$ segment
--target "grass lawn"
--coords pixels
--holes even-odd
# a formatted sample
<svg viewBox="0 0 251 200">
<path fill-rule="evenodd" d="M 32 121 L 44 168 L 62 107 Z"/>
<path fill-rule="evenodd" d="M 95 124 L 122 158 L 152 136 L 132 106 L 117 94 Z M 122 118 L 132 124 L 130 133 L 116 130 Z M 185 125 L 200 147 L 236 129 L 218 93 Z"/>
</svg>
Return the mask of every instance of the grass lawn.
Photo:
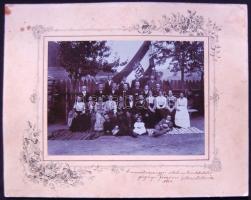
<svg viewBox="0 0 251 200">
<path fill-rule="evenodd" d="M 204 134 L 200 133 L 198 134 L 188 134 L 168 135 L 164 135 L 156 138 L 150 137 L 146 135 L 135 138 L 128 136 L 120 136 L 116 137 L 112 136 L 102 136 L 96 139 L 92 140 L 48 140 L 48 151 L 49 155 L 204 155 Z M 204 118 L 199 116 L 200 117 L 193 117 L 191 120 L 191 125 L 200 129 L 204 131 Z M 48 126 L 48 132 L 50 132 L 59 129 L 67 129 L 66 125 L 60 124 Z"/>
</svg>

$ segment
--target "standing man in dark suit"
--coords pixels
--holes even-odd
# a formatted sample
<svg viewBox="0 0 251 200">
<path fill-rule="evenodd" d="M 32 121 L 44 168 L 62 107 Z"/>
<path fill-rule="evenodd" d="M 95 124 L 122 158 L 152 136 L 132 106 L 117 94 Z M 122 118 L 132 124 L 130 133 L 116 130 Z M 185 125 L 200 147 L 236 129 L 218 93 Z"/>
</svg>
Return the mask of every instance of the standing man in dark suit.
<svg viewBox="0 0 251 200">
<path fill-rule="evenodd" d="M 129 87 L 127 83 L 124 83 L 123 86 L 122 90 L 119 90 L 120 97 L 121 96 L 123 96 L 125 98 L 130 94 Z"/>
<path fill-rule="evenodd" d="M 157 83 L 155 89 L 153 91 L 153 95 L 157 97 L 162 90 L 160 85 L 161 84 Z"/>
<path fill-rule="evenodd" d="M 129 95 L 127 99 L 125 101 L 125 107 L 124 112 L 126 116 L 129 123 L 130 128 L 132 128 L 133 124 L 133 121 L 135 120 L 133 120 L 135 112 L 135 101 L 133 95 L 131 95 L 133 94 Z"/>
<path fill-rule="evenodd" d="M 134 88 L 135 86 L 136 81 L 137 82 L 141 83 L 139 84 L 142 85 L 142 78 L 139 78 L 137 75 L 136 77 L 133 81 L 132 79 L 131 88 Z"/>
<path fill-rule="evenodd" d="M 137 99 L 140 94 L 142 93 L 142 89 L 140 87 L 140 82 L 138 81 L 136 81 L 134 87 L 132 87 L 130 92 L 133 96 L 134 94 L 134 99 Z"/>
<path fill-rule="evenodd" d="M 103 102 L 107 100 L 107 97 L 104 91 L 104 87 L 102 83 L 99 83 L 98 86 L 98 90 L 96 90 L 95 95 L 96 102 L 98 98 L 101 97 L 102 97 L 103 101 Z"/>
<path fill-rule="evenodd" d="M 110 94 L 112 87 L 113 82 L 110 76 L 108 76 L 106 83 L 105 81 L 104 91 L 106 94 L 106 95 Z"/>
<path fill-rule="evenodd" d="M 145 84 L 144 89 L 141 94 L 144 96 L 145 99 L 149 94 L 149 90 L 150 92 L 149 87 L 150 86 L 146 85 Z"/>
<path fill-rule="evenodd" d="M 82 96 L 84 104 L 85 103 L 87 102 L 90 95 L 87 91 L 87 86 L 85 85 L 83 85 L 81 89 L 81 94 L 80 95 Z"/>
<path fill-rule="evenodd" d="M 113 81 L 111 89 L 109 94 L 113 96 L 113 100 L 117 102 L 118 102 L 119 96 L 119 92 L 117 88 L 117 84 L 114 82 Z"/>
<path fill-rule="evenodd" d="M 135 101 L 135 115 L 134 120 L 139 116 L 141 116 L 143 120 L 144 123 L 148 122 L 149 115 L 147 111 L 148 105 L 147 107 L 147 103 L 143 95 L 139 95 L 139 99 Z"/>
<path fill-rule="evenodd" d="M 150 75 L 150 80 L 148 80 L 147 85 L 148 85 L 150 90 L 154 91 L 156 86 L 156 82 L 155 77 L 154 75 Z"/>
<path fill-rule="evenodd" d="M 119 88 L 118 87 L 119 91 L 122 91 L 124 87 L 124 83 L 125 85 L 126 83 L 129 90 L 129 84 L 126 80 L 126 76 L 125 78 L 124 76 L 121 82 L 120 81 Z"/>
</svg>

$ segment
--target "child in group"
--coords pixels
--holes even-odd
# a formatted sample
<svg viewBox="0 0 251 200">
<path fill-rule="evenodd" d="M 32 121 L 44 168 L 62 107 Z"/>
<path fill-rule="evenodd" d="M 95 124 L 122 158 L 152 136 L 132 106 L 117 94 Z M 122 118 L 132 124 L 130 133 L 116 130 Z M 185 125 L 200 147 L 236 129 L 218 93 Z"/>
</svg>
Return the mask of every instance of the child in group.
<svg viewBox="0 0 251 200">
<path fill-rule="evenodd" d="M 111 119 L 109 115 L 110 114 L 105 114 L 104 116 L 105 120 L 104 125 L 104 134 L 107 135 L 114 135 L 114 136 L 118 134 L 119 130 L 119 128 L 115 120 Z"/>
<path fill-rule="evenodd" d="M 155 127 L 155 129 L 153 129 L 149 135 L 150 136 L 157 137 L 167 133 L 167 132 L 172 130 L 173 128 L 173 123 L 170 115 L 167 115 L 166 118 L 162 119 Z"/>
<path fill-rule="evenodd" d="M 137 119 L 137 120 L 134 124 L 133 134 L 136 135 L 143 135 L 147 133 L 145 126 L 145 124 L 142 120 L 141 116 L 140 115 Z"/>
</svg>

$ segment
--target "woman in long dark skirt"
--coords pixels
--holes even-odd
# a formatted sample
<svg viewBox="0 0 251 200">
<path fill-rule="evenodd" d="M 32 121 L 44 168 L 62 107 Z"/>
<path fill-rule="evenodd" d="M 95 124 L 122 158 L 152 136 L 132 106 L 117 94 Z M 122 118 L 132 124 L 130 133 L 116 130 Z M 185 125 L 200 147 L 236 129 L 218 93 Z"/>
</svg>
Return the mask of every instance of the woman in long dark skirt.
<svg viewBox="0 0 251 200">
<path fill-rule="evenodd" d="M 95 109 L 95 103 L 92 97 L 93 96 L 89 96 L 87 104 L 87 111 L 88 121 L 90 124 L 89 123 L 89 128 L 92 132 L 94 130 L 95 118 L 95 112 L 94 107 Z"/>
<path fill-rule="evenodd" d="M 162 119 L 166 117 L 167 111 L 166 104 L 167 106 L 167 100 L 162 91 L 160 91 L 158 96 L 155 98 L 156 106 L 156 117 L 157 123 L 161 121 Z"/>
<path fill-rule="evenodd" d="M 153 95 L 152 91 L 150 89 L 148 97 L 146 99 L 148 109 L 147 109 L 149 117 L 148 116 L 148 120 L 146 124 L 147 128 L 154 128 L 154 125 L 155 127 L 157 121 L 156 118 L 156 104 L 155 100 L 156 101 L 154 96 Z"/>
<path fill-rule="evenodd" d="M 81 96 L 77 96 L 77 99 L 75 103 L 73 108 L 74 110 L 74 117 L 71 124 L 70 129 L 73 132 L 82 132 L 87 130 L 88 128 L 88 126 L 86 122 L 85 105 L 86 104 L 82 101 L 82 97 Z"/>
</svg>

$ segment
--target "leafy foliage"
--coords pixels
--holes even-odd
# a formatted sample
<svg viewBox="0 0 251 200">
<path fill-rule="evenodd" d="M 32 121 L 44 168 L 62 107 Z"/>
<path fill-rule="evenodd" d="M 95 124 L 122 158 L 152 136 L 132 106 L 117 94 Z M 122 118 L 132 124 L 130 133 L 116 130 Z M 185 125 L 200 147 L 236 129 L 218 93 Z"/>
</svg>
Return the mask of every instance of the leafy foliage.
<svg viewBox="0 0 251 200">
<path fill-rule="evenodd" d="M 169 59 L 171 59 L 171 64 L 169 68 L 171 72 L 176 72 L 181 71 L 181 78 L 183 82 L 184 80 L 184 74 L 190 74 L 196 72 L 203 74 L 204 66 L 204 43 L 201 41 L 157 41 L 152 43 L 152 51 L 151 55 L 154 59 L 156 64 L 159 65 L 163 64 Z"/>
<path fill-rule="evenodd" d="M 100 70 L 106 69 L 108 68 L 109 70 L 108 63 L 105 59 L 106 58 L 110 55 L 110 50 L 108 46 L 106 45 L 106 41 L 62 41 L 57 43 L 59 43 L 59 56 L 60 64 L 66 69 L 69 74 L 70 78 L 76 76 L 76 74 L 81 73 L 81 75 L 84 75 L 89 74 L 94 75 Z"/>
</svg>

